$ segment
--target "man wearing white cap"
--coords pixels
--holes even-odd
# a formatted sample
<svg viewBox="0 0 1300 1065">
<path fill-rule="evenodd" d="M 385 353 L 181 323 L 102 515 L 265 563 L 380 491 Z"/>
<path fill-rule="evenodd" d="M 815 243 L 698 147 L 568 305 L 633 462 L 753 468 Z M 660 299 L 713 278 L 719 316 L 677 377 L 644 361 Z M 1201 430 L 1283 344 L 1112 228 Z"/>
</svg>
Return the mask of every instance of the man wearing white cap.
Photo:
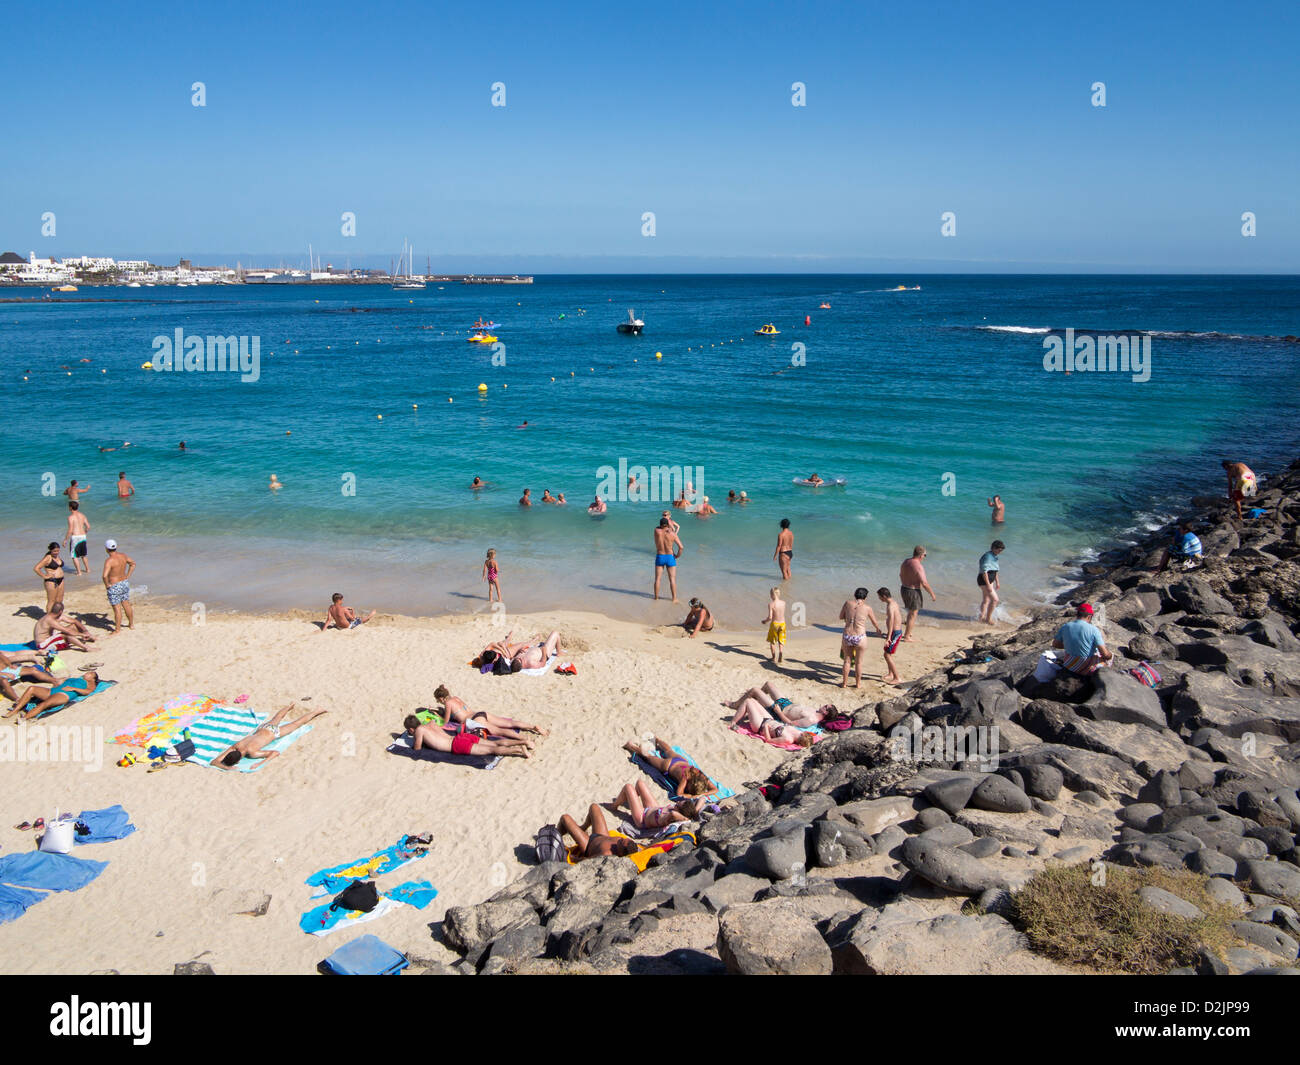
<svg viewBox="0 0 1300 1065">
<path fill-rule="evenodd" d="M 133 609 L 130 599 L 130 591 L 129 578 L 135 566 L 133 559 L 118 551 L 116 540 L 109 539 L 104 543 L 107 555 L 103 570 L 102 577 L 107 593 L 108 600 L 113 609 L 115 621 L 114 634 L 120 633 L 123 609 L 126 615 L 128 628 L 134 628 Z"/>
</svg>

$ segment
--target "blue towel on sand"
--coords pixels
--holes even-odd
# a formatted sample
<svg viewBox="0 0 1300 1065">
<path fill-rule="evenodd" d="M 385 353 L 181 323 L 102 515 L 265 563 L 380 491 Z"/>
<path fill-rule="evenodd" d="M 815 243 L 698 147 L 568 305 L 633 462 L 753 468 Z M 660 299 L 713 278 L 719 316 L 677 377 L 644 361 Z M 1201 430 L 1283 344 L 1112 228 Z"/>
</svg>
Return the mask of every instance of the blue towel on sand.
<svg viewBox="0 0 1300 1065">
<path fill-rule="evenodd" d="M 0 883 L 21 887 L 61 891 L 76 891 L 97 878 L 109 863 L 77 858 L 67 855 L 37 851 L 6 855 L 0 859 Z"/>
<path fill-rule="evenodd" d="M 55 714 L 88 698 L 116 684 L 117 682 L 100 680 L 94 689 L 88 692 L 80 692 L 73 690 L 65 690 L 63 694 L 68 695 L 68 702 L 62 705 L 51 708 L 38 715 L 37 720 Z"/>
<path fill-rule="evenodd" d="M 373 935 L 361 935 L 323 960 L 319 967 L 326 972 L 339 975 L 393 975 L 408 967 L 410 963 L 405 955 Z"/>
<path fill-rule="evenodd" d="M 136 831 L 136 826 L 130 823 L 130 816 L 120 804 L 100 810 L 82 811 L 76 820 L 91 829 L 88 835 L 77 834 L 74 839 L 77 844 L 101 843 L 120 839 Z"/>
<path fill-rule="evenodd" d="M 429 881 L 410 881 L 397 886 L 384 893 L 385 896 L 422 910 L 437 897 L 438 892 Z"/>
<path fill-rule="evenodd" d="M 46 892 L 34 891 L 0 885 L 0 924 L 6 923 L 20 917 L 28 908 L 46 897 Z"/>
<path fill-rule="evenodd" d="M 668 792 L 671 801 L 676 802 L 688 797 L 677 794 L 675 790 L 677 783 L 635 755 L 630 759 L 639 766 Z M 709 779 L 716 789 L 716 793 L 711 797 L 715 802 L 732 797 L 737 793 L 728 787 L 721 785 L 711 777 Z M 694 768 L 699 768 L 698 763 L 680 748 L 675 746 L 673 750 L 675 754 L 683 758 Z"/>
<path fill-rule="evenodd" d="M 0 651 L 7 653 L 29 650 L 37 650 L 37 645 L 35 641 L 30 641 L 26 643 L 8 644 L 0 644 Z"/>
<path fill-rule="evenodd" d="M 318 871 L 306 879 L 305 884 L 319 889 L 315 894 L 336 894 L 355 879 L 371 879 L 398 870 L 427 855 L 427 849 L 421 848 L 422 852 L 417 854 L 411 849 L 402 847 L 402 839 L 397 843 L 370 856 Z"/>
</svg>

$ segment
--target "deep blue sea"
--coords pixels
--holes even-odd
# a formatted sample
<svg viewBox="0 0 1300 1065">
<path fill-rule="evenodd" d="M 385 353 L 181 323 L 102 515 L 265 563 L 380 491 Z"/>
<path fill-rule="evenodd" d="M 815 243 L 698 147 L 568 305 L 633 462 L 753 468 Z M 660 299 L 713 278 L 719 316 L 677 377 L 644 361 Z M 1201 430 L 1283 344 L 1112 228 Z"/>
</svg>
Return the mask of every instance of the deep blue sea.
<svg viewBox="0 0 1300 1065">
<path fill-rule="evenodd" d="M 781 517 L 795 529 L 795 579 L 787 596 L 832 619 L 847 589 L 897 583 L 897 563 L 923 542 L 942 611 L 966 618 L 975 608 L 974 565 L 995 533 L 1007 543 L 1002 578 L 1012 608 L 1047 597 L 1082 554 L 1169 517 L 1191 494 L 1221 487 L 1220 457 L 1241 458 L 1263 474 L 1293 459 L 1300 443 L 1297 379 L 1300 279 L 1232 277 L 898 276 L 543 276 L 529 286 L 436 285 L 411 293 L 378 286 L 244 286 L 89 288 L 45 301 L 0 303 L 0 366 L 5 388 L 0 544 L 4 583 L 40 585 L 30 571 L 50 539 L 62 538 L 67 506 L 61 492 L 72 477 L 92 486 L 85 501 L 97 574 L 108 535 L 135 556 L 148 593 L 246 609 L 323 608 L 331 591 L 344 590 L 353 606 L 423 614 L 483 609 L 479 570 L 486 547 L 498 549 L 507 604 L 526 610 L 552 603 L 663 622 L 671 612 L 650 605 L 651 531 L 663 504 L 614 500 L 602 521 L 586 514 L 603 466 L 685 466 L 721 513 L 706 520 L 682 513 L 681 593 L 712 600 L 735 626 L 756 625 L 778 571 L 771 557 Z M 1151 347 L 1149 380 L 1118 372 L 1045 371 L 1045 329 L 1148 333 Z M 261 376 L 140 369 L 179 327 L 184 334 L 259 337 Z M 466 343 L 477 317 L 498 322 L 499 346 Z M 1007 502 L 1007 524 L 992 531 L 985 499 L 996 492 Z M 139 493 L 128 505 L 113 498 L 118 471 L 125 471 Z M 615 332 L 630 307 L 647 323 L 640 337 Z M 846 485 L 813 491 L 791 482 L 813 472 Z M 540 505 L 545 490 L 567 495 L 567 508 Z M 540 503 L 527 512 L 516 504 L 525 486 Z M 750 505 L 727 505 L 728 490 L 747 491 Z M 781 330 L 776 338 L 752 335 L 767 321 Z M 5 289 L 0 297 L 39 297 L 40 291 Z M 475 474 L 492 485 L 480 493 L 466 489 Z M 272 471 L 286 487 L 267 490 Z"/>
</svg>

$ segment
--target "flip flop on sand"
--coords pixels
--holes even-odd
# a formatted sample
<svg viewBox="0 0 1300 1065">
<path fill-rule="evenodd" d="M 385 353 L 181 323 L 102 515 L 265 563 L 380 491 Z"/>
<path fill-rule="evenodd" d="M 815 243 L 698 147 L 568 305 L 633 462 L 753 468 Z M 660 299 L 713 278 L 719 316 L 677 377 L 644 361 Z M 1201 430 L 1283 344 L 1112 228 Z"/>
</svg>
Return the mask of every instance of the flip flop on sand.
<svg viewBox="0 0 1300 1065">
<path fill-rule="evenodd" d="M 78 671 L 85 672 L 101 668 L 102 668 L 103 663 L 89 663 L 78 666 Z"/>
<path fill-rule="evenodd" d="M 31 830 L 32 826 L 30 822 L 25 821 L 12 827 L 16 830 L 21 831 Z"/>
<path fill-rule="evenodd" d="M 43 817 L 38 817 L 32 826 L 34 831 L 41 831 L 45 826 L 45 821 Z"/>
</svg>

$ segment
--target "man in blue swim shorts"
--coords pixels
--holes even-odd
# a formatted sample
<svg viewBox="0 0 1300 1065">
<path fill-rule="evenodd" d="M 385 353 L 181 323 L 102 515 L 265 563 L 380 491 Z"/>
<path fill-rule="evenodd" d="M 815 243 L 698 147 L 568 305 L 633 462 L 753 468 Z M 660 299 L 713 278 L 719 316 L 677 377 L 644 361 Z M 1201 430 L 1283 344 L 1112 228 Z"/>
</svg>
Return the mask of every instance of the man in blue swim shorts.
<svg viewBox="0 0 1300 1065">
<path fill-rule="evenodd" d="M 669 518 L 663 517 L 654 531 L 654 541 L 656 554 L 653 596 L 656 601 L 659 597 L 660 580 L 665 569 L 668 573 L 672 602 L 677 603 L 676 562 L 684 547 Z"/>
</svg>

